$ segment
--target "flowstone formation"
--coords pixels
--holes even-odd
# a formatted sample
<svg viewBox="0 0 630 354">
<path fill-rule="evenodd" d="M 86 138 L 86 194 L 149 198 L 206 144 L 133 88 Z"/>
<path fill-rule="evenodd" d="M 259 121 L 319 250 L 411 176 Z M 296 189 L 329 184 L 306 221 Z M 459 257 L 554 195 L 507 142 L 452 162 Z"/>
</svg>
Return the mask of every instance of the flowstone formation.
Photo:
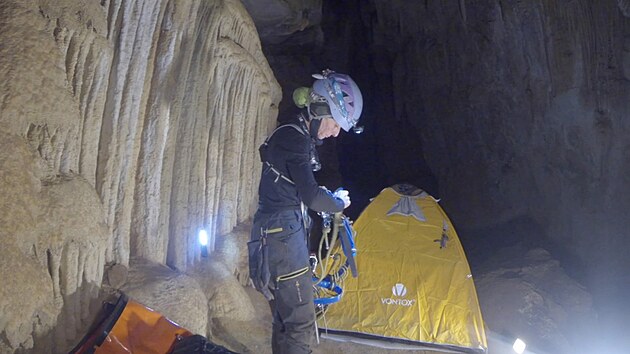
<svg viewBox="0 0 630 354">
<path fill-rule="evenodd" d="M 1 253 L 0 279 L 1 287 L 0 306 L 2 317 L 0 324 L 9 347 L 29 349 L 35 344 L 39 344 L 39 351 L 49 347 L 63 348 L 68 340 L 73 340 L 89 326 L 94 312 L 104 269 L 106 244 L 108 234 L 100 201 L 93 188 L 79 175 L 49 175 L 50 169 L 42 168 L 43 160 L 34 154 L 24 138 L 0 133 L 0 193 L 3 197 L 0 202 L 0 234 L 3 244 Z"/>
<path fill-rule="evenodd" d="M 131 257 L 171 268 L 173 280 L 148 282 L 146 286 L 190 285 L 201 316 L 189 320 L 193 331 L 208 331 L 208 308 L 212 303 L 195 279 L 182 275 L 202 259 L 197 234 L 205 228 L 210 238 L 209 253 L 237 226 L 247 221 L 255 205 L 257 148 L 275 122 L 281 91 L 262 53 L 256 29 L 239 0 L 154 1 L 10 0 L 0 3 L 0 137 L 0 207 L 0 237 L 4 246 L 0 249 L 0 353 L 28 350 L 43 352 L 66 352 L 87 329 L 100 296 L 105 268 L 119 271 L 104 277 L 124 289 L 127 274 L 134 279 L 151 279 L 152 267 L 135 269 Z M 231 264 L 228 273 L 238 285 L 236 266 Z"/>
</svg>

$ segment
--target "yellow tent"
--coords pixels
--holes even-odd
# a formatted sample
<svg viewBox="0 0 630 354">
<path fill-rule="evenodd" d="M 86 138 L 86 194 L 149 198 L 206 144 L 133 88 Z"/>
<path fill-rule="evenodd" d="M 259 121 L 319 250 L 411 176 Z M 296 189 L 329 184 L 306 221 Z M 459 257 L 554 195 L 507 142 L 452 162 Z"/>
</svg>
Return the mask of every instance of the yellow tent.
<svg viewBox="0 0 630 354">
<path fill-rule="evenodd" d="M 348 277 L 343 284 L 344 294 L 339 302 L 330 306 L 324 316 L 317 321 L 323 337 L 332 339 L 365 343 L 386 348 L 419 348 L 462 353 L 485 353 L 487 346 L 482 317 L 470 269 L 460 241 L 449 219 L 434 198 L 421 190 L 409 185 L 396 185 L 382 191 L 365 209 L 355 223 L 358 278 Z"/>
</svg>

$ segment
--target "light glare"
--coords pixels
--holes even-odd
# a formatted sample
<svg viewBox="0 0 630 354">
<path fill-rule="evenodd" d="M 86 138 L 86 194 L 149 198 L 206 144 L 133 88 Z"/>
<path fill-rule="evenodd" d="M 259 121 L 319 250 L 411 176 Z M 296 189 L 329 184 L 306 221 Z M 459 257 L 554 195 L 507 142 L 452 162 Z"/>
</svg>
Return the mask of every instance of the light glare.
<svg viewBox="0 0 630 354">
<path fill-rule="evenodd" d="M 207 246 L 208 242 L 208 236 L 207 232 L 203 229 L 199 231 L 199 242 L 201 246 Z"/>
<path fill-rule="evenodd" d="M 514 343 L 513 346 L 514 351 L 519 354 L 521 354 L 525 351 L 526 345 L 526 343 L 520 339 L 518 338 L 517 338 Z"/>
</svg>

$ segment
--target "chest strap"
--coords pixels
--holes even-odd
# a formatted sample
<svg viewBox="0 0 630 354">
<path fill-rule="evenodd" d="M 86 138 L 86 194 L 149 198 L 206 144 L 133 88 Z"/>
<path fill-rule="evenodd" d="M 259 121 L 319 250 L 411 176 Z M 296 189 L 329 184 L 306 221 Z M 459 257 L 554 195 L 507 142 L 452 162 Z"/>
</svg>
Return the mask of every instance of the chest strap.
<svg viewBox="0 0 630 354">
<path fill-rule="evenodd" d="M 276 178 L 274 179 L 274 183 L 277 183 L 280 178 L 281 178 L 289 183 L 293 185 L 295 185 L 295 183 L 281 172 L 275 168 L 274 168 L 272 164 L 266 161 L 264 163 L 266 167 L 265 169 L 265 173 L 267 172 L 271 172 L 275 174 Z"/>
<path fill-rule="evenodd" d="M 300 127 L 294 124 L 286 124 L 278 127 L 266 138 L 265 142 L 261 145 L 259 149 L 261 160 L 266 167 L 265 168 L 264 173 L 271 172 L 275 174 L 276 178 L 274 179 L 274 183 L 277 183 L 280 178 L 284 180 L 293 185 L 296 185 L 292 180 L 277 169 L 268 161 L 267 151 L 268 144 L 270 140 L 277 131 L 285 127 L 290 127 L 294 129 L 303 135 L 308 135 Z"/>
</svg>

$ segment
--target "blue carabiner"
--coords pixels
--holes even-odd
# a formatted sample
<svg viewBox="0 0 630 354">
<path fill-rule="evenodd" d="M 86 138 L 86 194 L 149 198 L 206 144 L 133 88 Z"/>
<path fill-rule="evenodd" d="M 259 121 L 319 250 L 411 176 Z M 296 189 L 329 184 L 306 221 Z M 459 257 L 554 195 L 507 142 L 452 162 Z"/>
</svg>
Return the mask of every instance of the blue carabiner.
<svg viewBox="0 0 630 354">
<path fill-rule="evenodd" d="M 338 285 L 331 282 L 328 276 L 315 285 L 332 291 L 337 295 L 323 298 L 315 298 L 313 302 L 317 305 L 328 305 L 333 304 L 339 302 L 343 293 L 343 289 Z M 317 278 L 313 277 L 313 281 L 317 281 Z"/>
</svg>

